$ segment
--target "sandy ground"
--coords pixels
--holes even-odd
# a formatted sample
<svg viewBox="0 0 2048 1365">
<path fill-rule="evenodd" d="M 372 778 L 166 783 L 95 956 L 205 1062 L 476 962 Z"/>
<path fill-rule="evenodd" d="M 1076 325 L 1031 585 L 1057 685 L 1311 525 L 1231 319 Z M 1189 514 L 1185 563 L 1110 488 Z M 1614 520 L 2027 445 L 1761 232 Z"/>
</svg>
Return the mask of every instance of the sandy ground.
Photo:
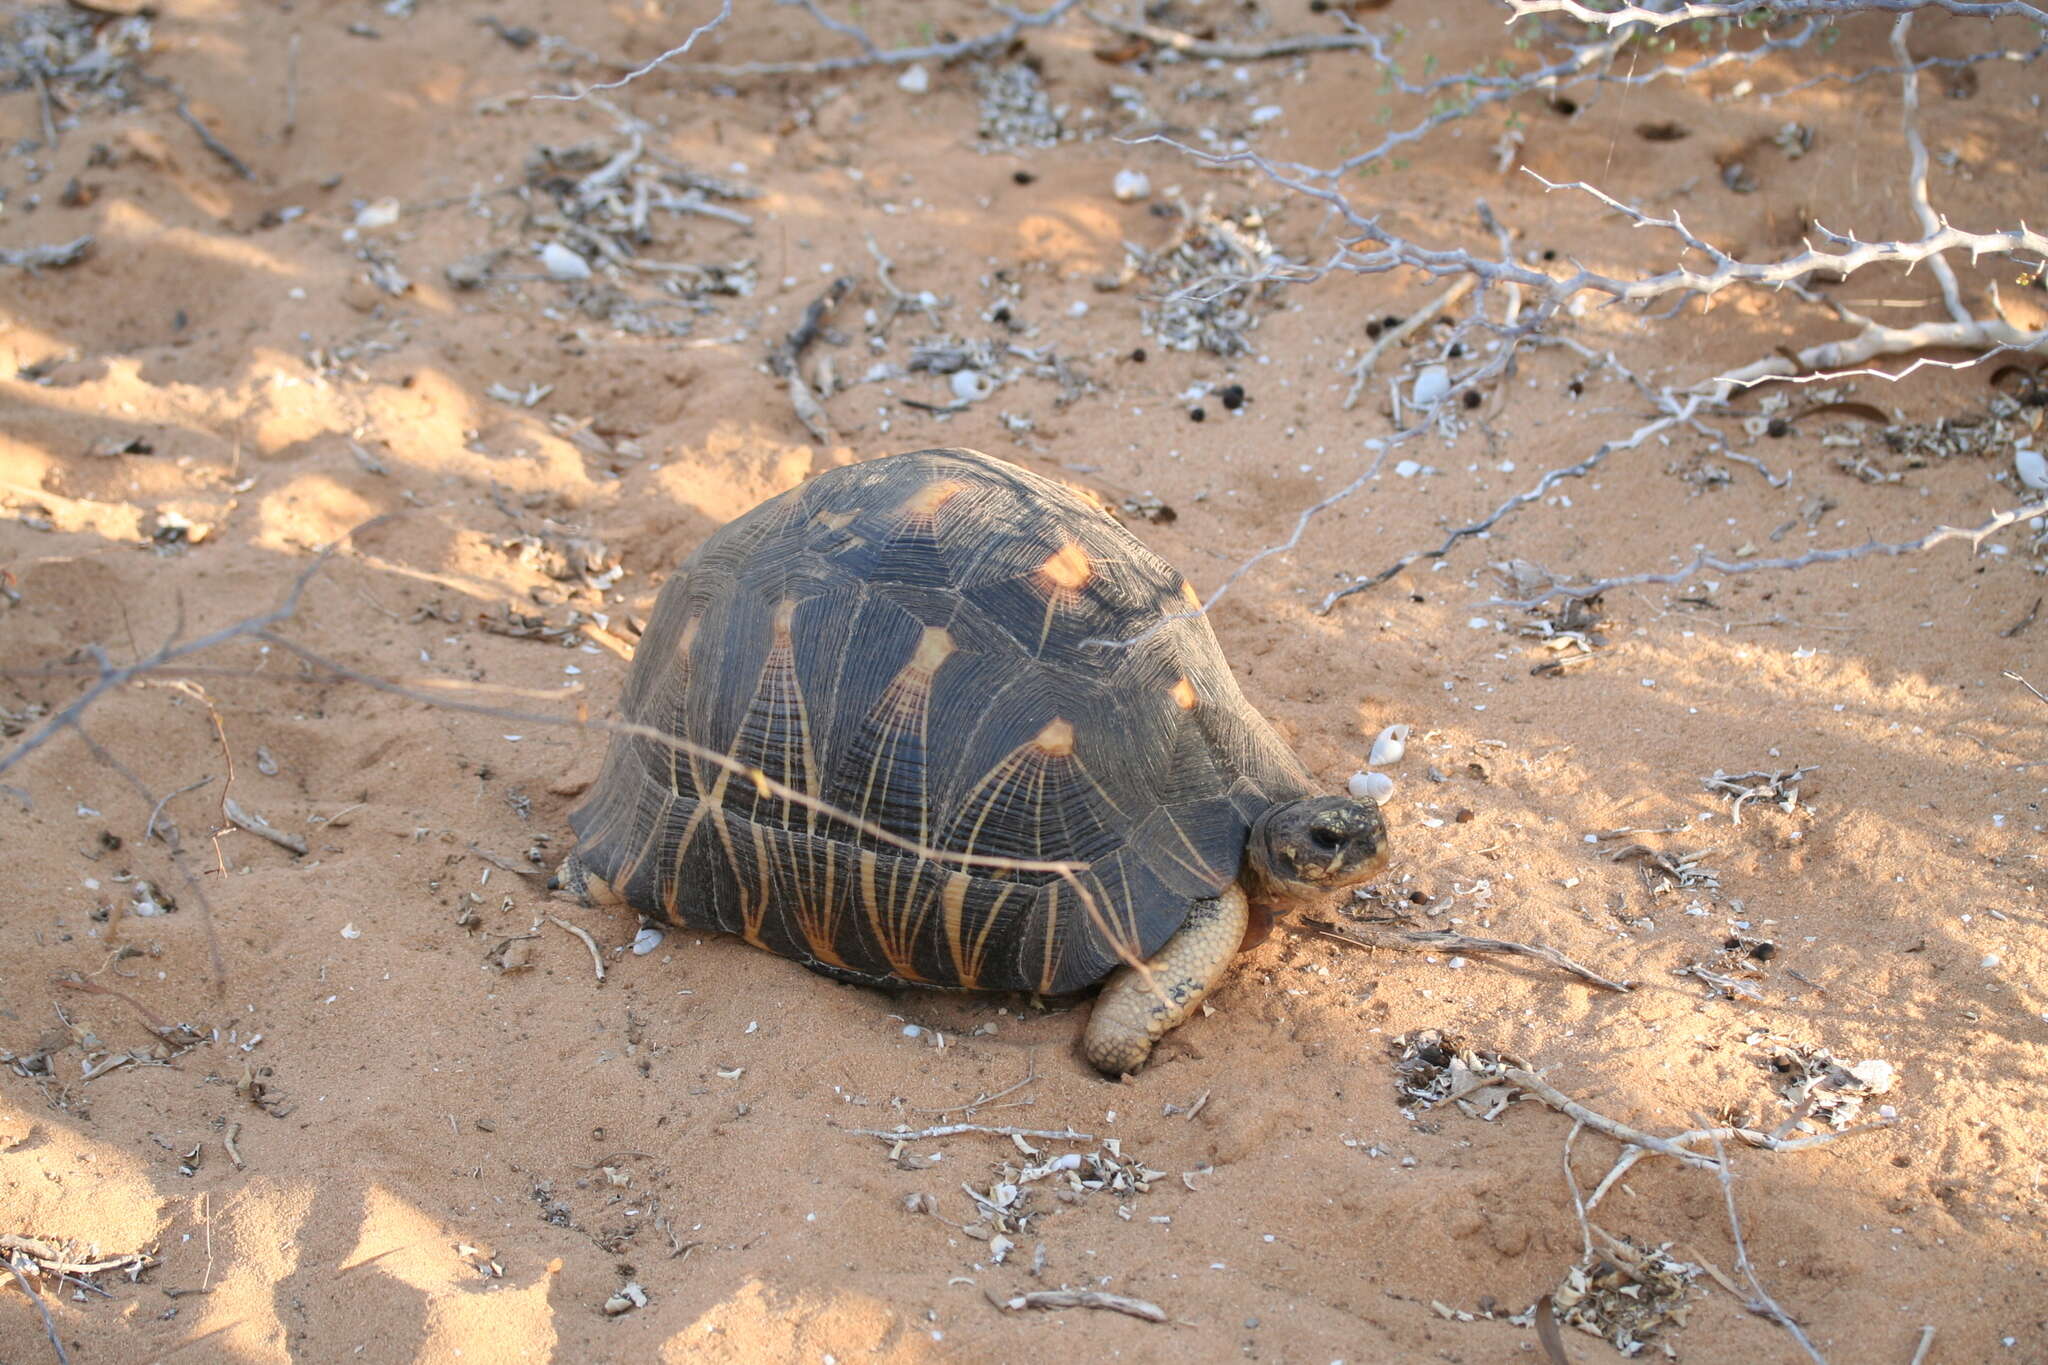
<svg viewBox="0 0 2048 1365">
<path fill-rule="evenodd" d="M 1391 769 L 1395 871 L 1327 922 L 1403 905 L 1418 925 L 1542 942 L 1638 986 L 1606 992 L 1534 961 L 1356 950 L 1297 921 L 1246 953 L 1212 1012 L 1175 1034 L 1135 1080 L 1097 1078 L 1076 1051 L 1083 1002 L 885 993 L 836 985 L 738 943 L 673 932 L 655 953 L 625 953 L 636 927 L 543 887 L 604 736 L 543 721 L 605 716 L 661 579 L 716 525 L 822 468 L 904 449 L 966 445 L 1173 519 L 1132 527 L 1206 592 L 1364 468 L 1391 428 L 1385 379 L 1413 381 L 1398 350 L 1355 410 L 1341 407 L 1367 323 L 1432 292 L 1396 277 L 1334 277 L 1255 306 L 1250 352 L 1172 351 L 1144 326 L 1159 289 L 1111 282 L 1206 196 L 1315 260 L 1331 225 L 1245 174 L 1102 133 L 1211 128 L 1323 165 L 1428 112 L 1345 54 L 1215 67 L 1117 62 L 1124 43 L 1076 17 L 1024 45 L 1071 135 L 1010 148 L 977 135 L 975 68 L 723 83 L 662 72 L 604 102 L 536 102 L 527 94 L 619 74 L 580 52 L 644 61 L 711 12 L 704 4 L 407 6 L 172 0 L 130 98 L 84 101 L 43 146 L 32 92 L 0 99 L 0 246 L 92 235 L 76 266 L 8 273 L 0 332 L 0 698 L 11 746 L 92 684 L 94 661 L 195 641 L 283 603 L 274 634 L 410 690 L 389 694 L 243 634 L 112 688 L 4 777 L 0 1227 L 81 1259 L 154 1258 L 102 1294 L 38 1279 L 73 1361 L 1543 1359 L 1527 1310 L 1582 1259 L 1563 1159 L 1571 1121 L 1535 1102 L 1481 1120 L 1398 1092 L 1393 1038 L 1431 1028 L 1535 1066 L 1600 1113 L 1651 1131 L 1794 1119 L 1773 1049 L 1891 1064 L 1893 1126 L 1796 1153 L 1737 1148 L 1731 1182 L 1763 1284 L 1833 1361 L 2048 1362 L 2043 558 L 2012 532 L 1797 572 L 1707 575 L 1609 593 L 1595 658 L 1532 676 L 1537 614 L 1491 604 L 1512 558 L 1583 578 L 1909 537 L 2019 504 L 2011 447 L 2043 408 L 1987 416 L 1987 368 L 1840 395 L 1990 437 L 1946 458 L 1899 452 L 1846 412 L 1803 419 L 1780 439 L 1717 420 L 1783 487 L 1686 432 L 1567 481 L 1433 561 L 1324 614 L 1342 575 L 1373 573 L 1650 419 L 1628 380 L 1562 349 L 1391 461 L 1214 606 L 1213 621 L 1246 692 L 1335 791 L 1384 725 L 1413 726 Z M 1810 216 L 1869 234 L 1909 232 L 1894 82 L 1726 97 L 1738 77 L 1781 87 L 1884 58 L 1881 32 L 1714 79 L 1604 92 L 1569 117 L 1532 96 L 1443 130 L 1397 167 L 1348 183 L 1362 206 L 1431 241 L 1489 248 L 1471 204 L 1482 196 L 1523 238 L 1618 273 L 1661 268 L 1669 242 L 1500 172 L 1494 145 L 1513 114 L 1525 165 L 1676 208 L 1714 241 L 1761 256 L 1785 249 Z M 1985 65 L 1966 99 L 1929 80 L 1945 209 L 1989 228 L 2024 216 L 2044 188 L 2037 68 Z M 632 139 L 724 218 L 657 207 L 642 257 L 719 268 L 677 281 L 598 260 L 595 279 L 562 282 L 536 253 L 564 193 Z M 1593 309 L 1568 332 L 1658 382 L 1687 382 L 1834 333 L 1816 308 L 1730 295 L 1660 321 Z M 1641 1247 L 1735 1278 L 1738 1254 L 1712 1173 L 1636 1164 L 1592 1214 Z M 1793 1339 L 1705 1272 L 1649 1352 L 1718 1363 L 1800 1358 Z M 986 1198 L 1031 1158 L 985 1133 L 892 1144 L 852 1131 L 968 1120 L 1086 1134 L 1084 1180 L 1028 1180 L 999 1222 Z M 828 440 L 801 425 L 764 360 L 833 277 L 859 279 L 801 372 L 825 393 Z M 853 50 L 791 10 L 755 8 L 694 55 L 727 63 Z M 1002 388 L 953 414 L 947 377 L 901 370 L 920 341 L 1013 342 Z M 1453 71 L 1509 47 L 1475 4 L 1469 28 L 1401 0 L 1405 53 Z M 997 22 L 975 6 L 872 5 L 864 12 L 888 45 Z M 1169 1322 L 997 1300 L 1054 1288 L 1102 1289 L 1159 1305 Z M 1898 321 L 1934 294 L 1927 275 L 1856 278 L 1843 299 Z M 1814 765 L 1783 803 L 1732 804 L 1701 779 Z M 0 1294 L 0 1358 L 52 1358 L 34 1304 Z M 1963 272 L 1972 299 L 1999 277 L 2018 321 L 2044 326 L 2043 297 L 2009 278 Z M 1583 1131 L 1570 1149 L 1583 1193 L 1621 1149 Z M 302 856 L 223 818 L 223 797 L 305 843 Z M 1981 34 L 1923 24 L 1922 50 L 1961 53 Z M 1235 7 L 1167 16 L 1259 36 Z M 1302 6 L 1274 10 L 1270 31 L 1331 30 Z M 247 179 L 177 116 L 179 91 Z M 1151 201 L 1119 202 L 1113 176 L 1148 172 Z M 1772 139 L 1796 120 L 1814 149 L 1796 162 Z M 647 1301 L 614 1317 L 602 1306 L 629 1281 Z M 1614 1349 L 1569 1327 L 1571 1360 Z M 1731 193 L 1722 167 L 1741 160 L 1754 192 Z"/>
</svg>

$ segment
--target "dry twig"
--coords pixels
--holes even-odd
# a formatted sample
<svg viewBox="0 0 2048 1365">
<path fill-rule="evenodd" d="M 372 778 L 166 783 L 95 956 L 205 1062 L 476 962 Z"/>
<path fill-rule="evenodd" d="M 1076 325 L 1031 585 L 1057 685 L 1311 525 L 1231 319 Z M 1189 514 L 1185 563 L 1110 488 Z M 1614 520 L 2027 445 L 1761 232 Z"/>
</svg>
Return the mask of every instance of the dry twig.
<svg viewBox="0 0 2048 1365">
<path fill-rule="evenodd" d="M 1582 965 L 1558 951 L 1539 944 L 1468 936 L 1454 931 L 1436 930 L 1397 931 L 1362 925 L 1363 932 L 1344 932 L 1317 923 L 1323 937 L 1367 949 L 1384 948 L 1411 951 L 1441 951 L 1457 953 L 1520 955 L 1548 963 L 1605 989 L 1627 993 L 1632 987 L 1632 983 L 1610 979 Z"/>
<path fill-rule="evenodd" d="M 602 982 L 606 975 L 601 951 L 589 933 L 571 922 L 550 914 L 548 920 L 581 940 L 590 952 L 592 958 L 597 981 Z"/>
<path fill-rule="evenodd" d="M 998 1301 L 1000 1306 L 1011 1311 L 1031 1309 L 1052 1310 L 1076 1308 L 1100 1309 L 1118 1312 L 1152 1322 L 1167 1322 L 1165 1311 L 1150 1302 L 1108 1292 L 1091 1290 L 1032 1291 Z"/>
</svg>

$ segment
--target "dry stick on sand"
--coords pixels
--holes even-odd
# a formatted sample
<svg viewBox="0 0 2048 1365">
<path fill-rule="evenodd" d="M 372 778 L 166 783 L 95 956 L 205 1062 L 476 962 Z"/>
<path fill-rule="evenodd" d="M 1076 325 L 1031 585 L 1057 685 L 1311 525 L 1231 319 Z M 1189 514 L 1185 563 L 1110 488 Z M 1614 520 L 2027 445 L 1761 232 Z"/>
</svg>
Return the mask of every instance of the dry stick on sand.
<svg viewBox="0 0 2048 1365">
<path fill-rule="evenodd" d="M 1921 9 L 1939 9 L 1955 15 L 1985 18 L 2027 18 L 2048 27 L 2048 10 L 2022 0 L 1729 0 L 1725 3 L 1683 3 L 1655 7 L 1627 2 L 1603 10 L 1578 0 L 1506 0 L 1515 12 L 1509 22 L 1528 16 L 1557 12 L 1586 23 L 1614 27 L 1641 23 L 1654 30 L 1705 20 L 1734 19 L 1765 10 L 1780 18 L 1810 16 L 1850 16 L 1872 12 L 1907 13 Z"/>
<path fill-rule="evenodd" d="M 1052 1310 L 1078 1308 L 1110 1310 L 1157 1323 L 1169 1321 L 1166 1313 L 1155 1304 L 1126 1296 L 1093 1290 L 1058 1290 L 1054 1291 L 1036 1291 L 1006 1298 L 991 1296 L 991 1300 L 1009 1312 L 1033 1309 Z"/>
<path fill-rule="evenodd" d="M 548 920 L 581 940 L 589 950 L 593 961 L 597 981 L 603 982 L 606 975 L 601 951 L 593 938 L 587 931 L 568 921 L 550 914 Z"/>
<path fill-rule="evenodd" d="M 60 1365 L 70 1365 L 70 1360 L 47 1304 L 42 1295 L 32 1282 L 34 1267 L 23 1252 L 16 1251 L 8 1261 L 0 1264 L 0 1268 L 13 1276 L 34 1303 L 40 1313 L 48 1339 Z"/>
<path fill-rule="evenodd" d="M 1816 1365 L 1826 1365 L 1825 1359 L 1813 1345 L 1801 1327 L 1765 1290 L 1748 1255 L 1734 1198 L 1732 1165 L 1718 1136 L 1713 1139 L 1717 1160 L 1717 1171 L 1736 1254 L 1736 1268 L 1748 1281 L 1754 1297 L 1744 1306 L 1752 1313 L 1769 1318 L 1784 1328 Z"/>
<path fill-rule="evenodd" d="M 675 58 L 688 53 L 698 40 L 728 19 L 732 12 L 732 0 L 723 0 L 718 13 L 690 33 L 681 44 L 664 52 L 638 68 L 613 81 L 591 85 L 572 95 L 540 94 L 533 96 L 534 100 L 575 102 L 583 100 L 597 92 L 619 89 L 646 75 Z"/>
<path fill-rule="evenodd" d="M 1040 1130 L 1005 1126 L 992 1126 L 969 1123 L 955 1123 L 933 1126 L 918 1130 L 906 1129 L 892 1132 L 883 1130 L 847 1129 L 850 1134 L 874 1137 L 893 1142 L 920 1141 L 971 1133 L 1052 1140 L 1093 1141 L 1092 1135 L 1075 1131 L 1070 1127 L 1063 1131 Z"/>
<path fill-rule="evenodd" d="M 2048 514 L 2048 499 L 2000 513 L 1973 529 L 1941 525 L 1912 540 L 1899 542 L 1867 541 L 1857 545 L 1814 551 L 1799 556 L 1740 560 L 1728 560 L 1702 552 L 1681 569 L 1621 575 L 1573 585 L 1556 584 L 1525 600 L 1493 599 L 1491 604 L 1530 611 L 1553 597 L 1592 598 L 1618 587 L 1649 584 L 1678 585 L 1705 571 L 1732 576 L 1765 571 L 1795 570 L 1818 564 L 1851 560 L 1873 555 L 1896 556 L 1921 552 L 1952 539 L 1967 539 L 1974 551 L 1989 536 L 2019 522 Z"/>
<path fill-rule="evenodd" d="M 1338 931 L 1320 921 L 1313 921 L 1321 936 L 1357 947 L 1369 949 L 1384 948 L 1409 951 L 1439 950 L 1457 953 L 1519 955 L 1546 962 L 1600 987 L 1619 992 L 1631 991 L 1633 983 L 1610 979 L 1580 964 L 1558 951 L 1542 945 L 1468 936 L 1454 931 L 1396 931 L 1368 927 L 1364 933 Z"/>
</svg>

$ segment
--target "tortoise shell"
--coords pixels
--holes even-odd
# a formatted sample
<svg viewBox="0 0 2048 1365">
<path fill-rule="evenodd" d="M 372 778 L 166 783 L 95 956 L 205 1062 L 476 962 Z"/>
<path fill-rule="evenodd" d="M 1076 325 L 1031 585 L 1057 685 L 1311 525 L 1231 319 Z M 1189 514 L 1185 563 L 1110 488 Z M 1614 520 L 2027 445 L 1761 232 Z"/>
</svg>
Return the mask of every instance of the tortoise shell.
<svg viewBox="0 0 2048 1365">
<path fill-rule="evenodd" d="M 976 451 L 913 452 L 831 470 L 757 507 L 716 532 L 663 588 L 624 690 L 624 719 L 723 753 L 778 782 L 933 851 L 1084 863 L 1090 907 L 1058 873 L 933 861 L 644 736 L 616 734 L 591 798 L 571 816 L 580 867 L 646 915 L 725 932 L 839 978 L 872 983 L 1071 993 L 1156 950 L 1183 925 L 1193 900 L 1215 895 L 1238 877 L 1252 823 L 1272 805 L 1310 794 L 1308 773 L 1242 696 L 1193 591 L 1181 575 L 1073 489 Z"/>
</svg>

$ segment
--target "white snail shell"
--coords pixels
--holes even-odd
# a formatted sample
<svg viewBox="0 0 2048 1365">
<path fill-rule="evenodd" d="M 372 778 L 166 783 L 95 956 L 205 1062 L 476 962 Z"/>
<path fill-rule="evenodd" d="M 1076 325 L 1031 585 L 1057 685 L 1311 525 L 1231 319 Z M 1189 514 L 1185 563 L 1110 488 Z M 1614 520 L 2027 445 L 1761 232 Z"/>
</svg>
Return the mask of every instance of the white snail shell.
<svg viewBox="0 0 2048 1365">
<path fill-rule="evenodd" d="M 1370 799 L 1376 802 L 1383 802 L 1391 796 L 1394 786 L 1393 779 L 1382 773 L 1362 771 L 1353 774 L 1348 783 L 1348 790 L 1353 797 L 1359 799 Z"/>
<path fill-rule="evenodd" d="M 1370 753 L 1369 764 L 1373 767 L 1389 766 L 1400 762 L 1405 753 L 1405 741 L 1412 728 L 1404 723 L 1387 726 L 1375 739 Z"/>
</svg>

